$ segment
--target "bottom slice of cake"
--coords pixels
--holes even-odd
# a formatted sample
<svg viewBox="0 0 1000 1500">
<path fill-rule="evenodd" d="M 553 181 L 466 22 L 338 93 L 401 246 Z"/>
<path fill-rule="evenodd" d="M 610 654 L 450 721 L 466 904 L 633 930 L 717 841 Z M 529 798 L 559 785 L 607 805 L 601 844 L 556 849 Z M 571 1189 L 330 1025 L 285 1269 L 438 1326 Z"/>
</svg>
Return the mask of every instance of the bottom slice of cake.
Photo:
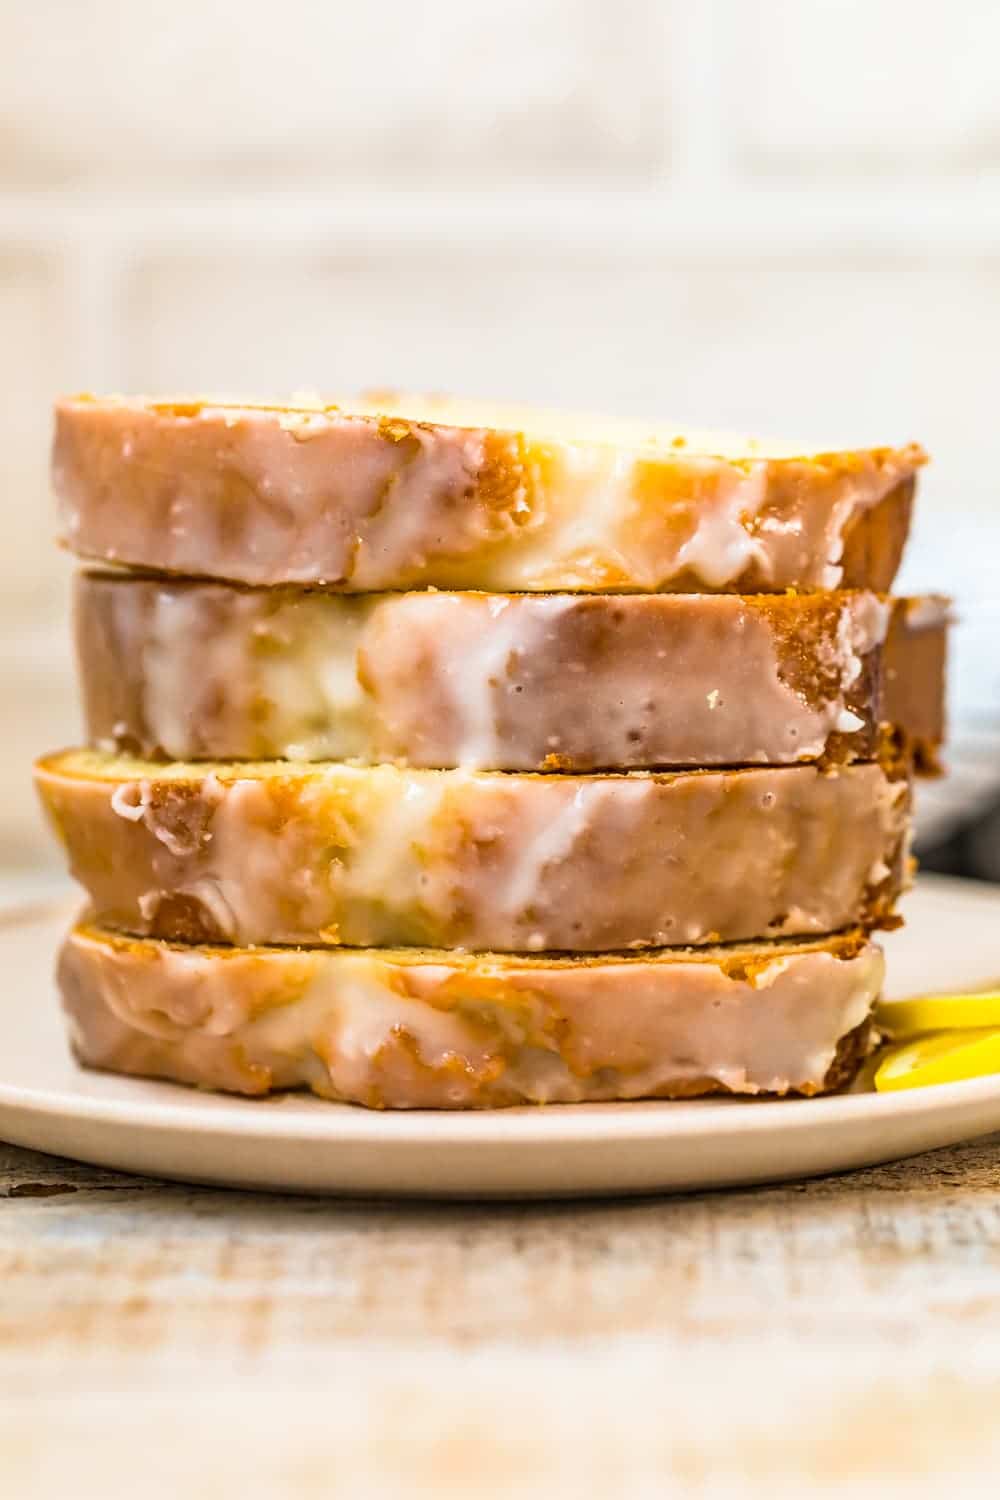
<svg viewBox="0 0 1000 1500">
<path fill-rule="evenodd" d="M 474 1108 L 530 1103 L 600 1101 L 710 1094 L 817 1094 L 846 1084 L 869 1049 L 872 1010 L 883 980 L 883 954 L 861 929 L 823 939 L 577 957 L 479 955 L 417 950 L 238 948 L 184 945 L 129 937 L 83 924 L 67 937 L 59 961 L 59 983 L 77 1057 L 90 1066 L 251 1095 L 302 1087 L 326 1098 L 385 1108 Z"/>
</svg>

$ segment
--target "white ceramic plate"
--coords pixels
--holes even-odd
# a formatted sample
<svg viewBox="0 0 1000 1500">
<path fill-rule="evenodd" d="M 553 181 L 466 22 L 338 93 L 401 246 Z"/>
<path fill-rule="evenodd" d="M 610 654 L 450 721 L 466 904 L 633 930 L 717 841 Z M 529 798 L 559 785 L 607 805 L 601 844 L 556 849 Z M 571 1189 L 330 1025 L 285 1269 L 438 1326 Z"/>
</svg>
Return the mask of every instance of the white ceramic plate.
<svg viewBox="0 0 1000 1500">
<path fill-rule="evenodd" d="M 610 1194 L 703 1188 L 792 1178 L 880 1163 L 1000 1130 L 1000 1077 L 886 1095 L 860 1094 L 808 1101 L 706 1101 L 558 1106 L 453 1114 L 428 1112 L 378 1113 L 292 1095 L 260 1102 L 208 1095 L 167 1084 L 89 1073 L 76 1067 L 67 1051 L 51 975 L 53 952 L 72 909 L 47 906 L 0 917 L 0 970 L 7 979 L 0 1007 L 0 1137 L 12 1143 L 112 1168 L 197 1182 L 303 1192 L 475 1197 Z M 1000 978 L 1000 890 L 927 877 L 907 902 L 908 927 L 888 938 L 891 995 L 987 984 Z"/>
</svg>

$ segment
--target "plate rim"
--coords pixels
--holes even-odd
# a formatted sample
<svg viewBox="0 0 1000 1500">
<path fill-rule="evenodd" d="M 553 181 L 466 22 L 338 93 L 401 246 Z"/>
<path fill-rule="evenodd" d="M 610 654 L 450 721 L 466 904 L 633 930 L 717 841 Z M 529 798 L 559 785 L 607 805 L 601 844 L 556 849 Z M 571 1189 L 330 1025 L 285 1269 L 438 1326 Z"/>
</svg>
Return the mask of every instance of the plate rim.
<svg viewBox="0 0 1000 1500">
<path fill-rule="evenodd" d="M 654 1141 L 664 1136 L 663 1119 L 670 1118 L 672 1137 L 727 1136 L 815 1129 L 822 1124 L 832 1129 L 874 1114 L 890 1114 L 896 1121 L 917 1118 L 939 1109 L 991 1100 L 1000 1092 L 999 1075 L 889 1094 L 870 1093 L 798 1099 L 707 1098 L 703 1100 L 642 1100 L 587 1104 L 531 1105 L 479 1110 L 376 1110 L 337 1101 L 315 1100 L 293 1093 L 268 1099 L 214 1094 L 219 1103 L 206 1106 L 199 1091 L 165 1080 L 121 1076 L 123 1085 L 169 1091 L 168 1099 L 94 1099 L 49 1089 L 0 1083 L 0 1106 L 36 1116 L 72 1116 L 91 1123 L 183 1132 L 202 1129 L 258 1140 L 292 1139 L 302 1142 L 427 1146 L 444 1144 L 580 1144 L 617 1139 Z M 613 1119 L 613 1132 L 605 1127 Z"/>
<path fill-rule="evenodd" d="M 691 1143 L 707 1137 L 721 1145 L 740 1137 L 781 1134 L 791 1138 L 853 1126 L 882 1117 L 900 1126 L 934 1114 L 974 1110 L 977 1104 L 995 1103 L 1000 1092 L 1000 1075 L 888 1094 L 850 1093 L 804 1099 L 761 1099 L 720 1096 L 689 1100 L 644 1100 L 601 1103 L 532 1105 L 476 1110 L 375 1110 L 351 1104 L 319 1100 L 297 1091 L 265 1098 L 206 1093 L 170 1081 L 96 1073 L 127 1091 L 125 1098 L 87 1096 L 66 1085 L 15 1084 L 0 1078 L 0 1110 L 39 1120 L 76 1119 L 89 1125 L 179 1136 L 201 1131 L 247 1143 L 286 1143 L 348 1148 L 383 1147 L 414 1152 L 435 1147 L 573 1148 L 662 1143 L 666 1138 Z M 70 917 L 73 909 L 64 884 L 47 897 L 0 903 L 0 941 L 15 928 Z M 984 905 L 1000 916 L 1000 888 L 948 877 L 934 877 L 933 885 L 941 898 Z M 85 1076 L 93 1073 L 72 1060 L 71 1066 Z"/>
</svg>

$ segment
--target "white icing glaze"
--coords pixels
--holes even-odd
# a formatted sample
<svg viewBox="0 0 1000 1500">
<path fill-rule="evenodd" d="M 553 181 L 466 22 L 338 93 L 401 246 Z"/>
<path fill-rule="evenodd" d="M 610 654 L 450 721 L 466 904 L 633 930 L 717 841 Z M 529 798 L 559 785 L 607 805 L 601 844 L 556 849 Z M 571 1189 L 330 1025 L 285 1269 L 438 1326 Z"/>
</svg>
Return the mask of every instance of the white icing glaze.
<svg viewBox="0 0 1000 1500">
<path fill-rule="evenodd" d="M 595 805 L 607 792 L 607 783 L 578 781 L 571 787 L 569 796 L 553 802 L 553 812 L 544 811 L 541 819 L 528 829 L 505 873 L 505 878 L 496 893 L 499 904 L 515 921 L 539 899 L 539 884 L 551 867 L 567 860 L 576 842 L 591 827 Z M 530 934 L 528 947 L 541 949 L 545 947 L 544 935 Z M 614 784 L 613 794 L 626 799 L 630 790 L 628 784 Z M 542 811 L 539 803 L 534 811 Z"/>
<path fill-rule="evenodd" d="M 708 589 L 732 589 L 752 563 L 748 587 L 838 587 L 847 527 L 913 474 L 924 458 L 917 448 L 806 459 L 749 445 L 696 447 L 640 439 L 631 432 L 541 421 L 523 430 L 452 424 L 446 408 L 433 426 L 388 402 L 382 419 L 330 409 L 291 411 L 189 404 L 183 408 L 82 400 L 59 404 L 53 472 L 69 541 L 84 554 L 142 566 L 264 584 L 318 582 L 359 591 L 420 585 L 531 590 L 624 588 L 658 590 L 689 586 L 692 577 Z"/>
<path fill-rule="evenodd" d="M 910 629 L 918 631 L 938 628 L 950 622 L 952 617 L 951 601 L 943 597 L 928 596 L 905 600 L 905 612 L 907 624 Z"/>
<path fill-rule="evenodd" d="M 85 1059 L 104 1067 L 162 1074 L 215 1087 L 257 1092 L 268 1087 L 309 1086 L 328 1096 L 399 1106 L 465 1107 L 503 1103 L 632 1098 L 715 1082 L 743 1094 L 822 1088 L 840 1039 L 863 1024 L 880 990 L 883 968 L 880 951 L 870 944 L 848 959 L 821 949 L 777 950 L 771 963 L 759 948 L 747 955 L 760 965 L 752 979 L 730 979 L 712 958 L 661 955 L 633 964 L 611 959 L 584 965 L 484 958 L 465 964 L 446 955 L 262 950 L 255 954 L 110 941 L 85 929 L 68 938 L 59 977 L 76 1045 Z"/>
<path fill-rule="evenodd" d="M 193 685 L 199 672 L 217 677 L 229 667 L 230 650 L 225 643 L 219 648 L 213 638 L 200 633 L 196 639 L 191 637 L 186 596 L 165 587 L 154 590 L 150 629 L 139 654 L 139 669 L 143 676 L 151 727 L 157 740 L 168 754 L 181 757 L 186 740 Z"/>
<path fill-rule="evenodd" d="M 596 575 L 630 573 L 629 536 L 634 510 L 632 456 L 610 448 L 594 447 L 575 450 L 569 447 L 559 455 L 557 482 L 545 481 L 536 469 L 531 486 L 534 492 L 545 496 L 545 520 L 521 546 L 513 563 L 512 588 L 548 588 L 554 557 L 559 557 L 559 573 L 565 577 L 561 587 L 574 587 Z M 637 587 L 648 587 L 647 568 L 640 558 L 640 572 L 633 576 Z M 549 468 L 555 454 L 547 447 L 545 455 Z"/>
<path fill-rule="evenodd" d="M 452 779 L 377 768 L 365 771 L 343 768 L 349 803 L 358 831 L 336 875 L 349 900 L 377 903 L 402 910 L 422 904 L 428 877 L 424 865 L 435 840 L 435 824 L 446 797 L 461 798 L 463 772 L 451 772 Z M 320 782 L 304 804 L 307 819 L 314 804 L 316 817 L 322 819 L 325 790 Z"/>
<path fill-rule="evenodd" d="M 771 570 L 766 542 L 749 531 L 745 522 L 756 517 L 766 497 L 766 466 L 759 464 L 750 466 L 745 475 L 699 498 L 692 532 L 677 553 L 678 570 L 690 569 L 711 588 L 721 589 L 739 577 L 752 560 L 761 566 L 765 578 L 769 578 Z M 710 462 L 693 460 L 708 479 L 712 471 Z"/>
<path fill-rule="evenodd" d="M 473 637 L 451 634 L 447 621 L 441 619 L 449 633 L 444 637 L 454 641 L 455 649 L 445 668 L 452 690 L 452 705 L 461 727 L 455 758 L 457 765 L 473 768 L 489 768 L 503 762 L 503 752 L 498 740 L 494 701 L 498 688 L 502 690 L 511 655 L 524 648 L 524 633 L 509 597 L 491 595 L 487 602 L 489 629 Z M 457 596 L 438 593 L 432 599 L 431 621 L 436 607 L 443 615 L 462 616 L 461 604 L 456 612 L 453 606 Z M 455 618 L 454 623 L 461 631 L 461 618 Z"/>
<path fill-rule="evenodd" d="M 358 678 L 358 647 L 369 607 L 362 601 L 358 611 L 311 609 L 307 629 L 282 629 L 291 611 L 279 612 L 257 628 L 257 644 L 267 649 L 254 651 L 251 662 L 243 664 L 243 643 L 237 633 L 230 638 L 231 647 L 240 660 L 231 664 L 231 671 L 251 671 L 256 705 L 266 704 L 275 737 L 288 759 L 306 760 L 363 755 L 372 740 L 373 721 L 372 705 Z M 227 672 L 218 676 L 222 683 L 233 680 Z M 331 727 L 335 725 L 335 741 L 331 745 Z"/>
<path fill-rule="evenodd" d="M 42 766 L 38 783 L 65 838 L 73 866 L 101 919 L 131 930 L 172 931 L 157 924 L 182 901 L 203 908 L 222 937 L 237 943 L 326 941 L 361 946 L 386 942 L 519 951 L 545 949 L 593 950 L 834 931 L 865 919 L 873 868 L 896 870 L 908 814 L 906 783 L 890 781 L 876 764 L 859 764 L 832 774 L 805 768 L 651 776 L 527 776 L 467 771 L 436 772 L 327 765 L 300 769 L 287 765 L 197 774 L 193 768 L 113 762 L 83 752 L 68 775 Z"/>
<path fill-rule="evenodd" d="M 885 644 L 891 611 L 888 603 L 868 594 L 844 595 L 833 621 L 829 604 L 807 597 L 796 603 L 824 688 L 804 695 L 784 675 L 775 625 L 755 601 L 723 596 L 607 597 L 432 593 L 355 597 L 86 577 L 78 585 L 79 654 L 91 737 L 104 746 L 118 740 L 174 757 L 332 759 L 518 770 L 794 762 L 823 756 L 831 734 L 871 730 L 864 699 L 847 702 L 868 654 Z M 870 739 L 856 753 L 872 754 Z"/>
<path fill-rule="evenodd" d="M 377 663 L 364 635 L 359 650 L 368 650 L 373 679 L 377 685 L 381 669 L 394 679 L 381 707 L 389 728 L 388 753 L 404 758 L 409 735 L 407 720 L 418 717 L 419 688 L 412 691 L 413 703 L 406 703 L 406 654 L 414 645 L 425 646 L 439 658 L 436 668 L 445 682 L 456 727 L 453 747 L 447 758 L 457 766 L 479 769 L 502 768 L 512 755 L 501 739 L 499 719 L 502 703 L 509 691 L 508 670 L 513 659 L 543 651 L 554 620 L 573 609 L 573 597 L 537 599 L 530 614 L 515 596 L 487 596 L 470 607 L 469 595 L 438 593 L 425 596 L 409 596 L 381 610 L 381 619 L 399 619 L 379 636 L 385 655 Z M 401 731 L 394 737 L 391 732 L 394 716 Z M 394 659 L 402 655 L 403 661 L 398 668 Z"/>
<path fill-rule="evenodd" d="M 439 509 L 440 496 L 459 492 L 483 466 L 485 432 L 448 429 L 447 440 L 415 427 L 410 438 L 418 444 L 420 453 L 395 473 L 389 496 L 392 507 L 381 505 L 354 556 L 350 579 L 358 590 L 384 588 L 387 576 L 404 578 L 436 555 L 442 530 Z M 365 494 L 375 491 L 381 478 L 379 469 L 362 483 Z M 522 495 L 513 501 L 515 515 L 525 508 Z M 351 484 L 357 483 L 357 471 L 351 474 Z"/>
<path fill-rule="evenodd" d="M 143 784 L 130 783 L 126 782 L 116 787 L 110 798 L 110 805 L 115 814 L 132 822 L 141 821 L 145 818 L 148 796 L 144 796 Z"/>
</svg>

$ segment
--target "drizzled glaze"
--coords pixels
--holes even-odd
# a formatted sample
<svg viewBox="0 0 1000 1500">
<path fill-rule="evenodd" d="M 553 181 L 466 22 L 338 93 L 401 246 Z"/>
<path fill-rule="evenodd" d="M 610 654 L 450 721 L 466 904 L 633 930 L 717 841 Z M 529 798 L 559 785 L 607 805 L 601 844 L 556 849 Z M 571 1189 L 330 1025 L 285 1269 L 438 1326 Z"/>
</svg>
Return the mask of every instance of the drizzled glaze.
<svg viewBox="0 0 1000 1500">
<path fill-rule="evenodd" d="M 53 473 L 68 545 L 82 555 L 150 569 L 261 584 L 320 582 L 350 592 L 425 586 L 503 590 L 780 591 L 788 587 L 831 589 L 846 583 L 888 589 L 898 564 L 914 474 L 925 458 L 918 446 L 811 456 L 713 437 L 685 440 L 633 429 L 513 412 L 486 413 L 411 401 L 302 410 L 189 402 L 179 404 L 78 398 L 57 405 Z M 850 535 L 891 500 L 896 508 L 893 545 L 873 551 L 859 578 L 845 577 L 843 562 Z"/>
<path fill-rule="evenodd" d="M 456 1108 L 697 1094 L 722 1089 L 744 1094 L 820 1091 L 831 1082 L 840 1048 L 864 1026 L 881 988 L 884 961 L 878 948 L 854 935 L 813 945 L 694 953 L 656 953 L 634 961 L 607 957 L 577 963 L 420 953 L 184 948 L 122 939 L 82 927 L 69 936 L 61 957 L 59 979 L 76 1051 L 90 1065 L 249 1094 L 294 1087 L 371 1106 Z"/>
<path fill-rule="evenodd" d="M 775 764 L 821 759 L 871 758 L 877 751 L 881 680 L 887 671 L 911 677 L 908 653 L 918 632 L 943 632 L 947 607 L 933 600 L 911 626 L 906 605 L 862 592 L 775 599 L 769 596 L 541 596 L 438 592 L 356 597 L 292 590 L 243 590 L 221 585 L 84 575 L 77 582 L 77 642 L 88 731 L 93 743 L 181 759 L 276 758 L 520 770 Z M 943 678 L 925 673 L 917 699 L 940 724 Z M 887 650 L 890 620 L 898 623 Z"/>
<path fill-rule="evenodd" d="M 80 751 L 41 762 L 38 785 L 98 919 L 137 933 L 257 943 L 405 944 L 512 951 L 601 950 L 827 932 L 886 916 L 903 879 L 908 787 L 871 763 L 823 773 L 811 767 L 654 775 L 555 776 L 316 765 L 165 766 Z"/>
</svg>

